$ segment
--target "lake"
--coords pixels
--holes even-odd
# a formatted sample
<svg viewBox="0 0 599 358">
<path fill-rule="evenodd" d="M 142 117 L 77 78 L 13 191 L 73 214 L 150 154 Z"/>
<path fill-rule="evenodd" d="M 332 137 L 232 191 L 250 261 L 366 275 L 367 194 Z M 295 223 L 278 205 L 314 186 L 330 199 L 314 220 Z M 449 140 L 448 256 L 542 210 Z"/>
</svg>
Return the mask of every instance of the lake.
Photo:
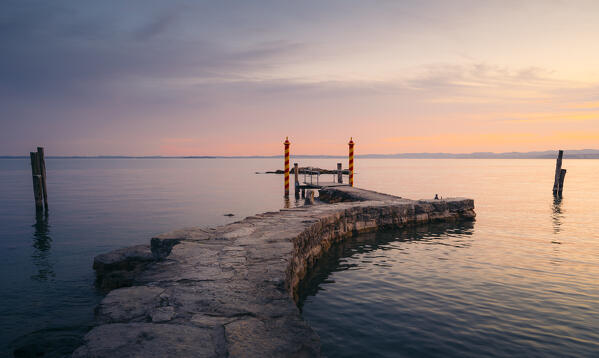
<svg viewBox="0 0 599 358">
<path fill-rule="evenodd" d="M 555 200 L 551 194 L 555 160 L 408 159 L 356 159 L 356 186 L 415 199 L 422 198 L 464 196 L 475 199 L 477 221 L 455 225 L 432 225 L 419 228 L 362 235 L 334 248 L 322 261 L 305 284 L 300 304 L 304 317 L 321 336 L 324 354 L 330 357 L 361 356 L 451 357 L 482 356 L 596 356 L 599 351 L 599 160 L 564 160 L 564 168 L 568 169 L 563 200 Z M 282 159 L 70 159 L 47 158 L 50 212 L 47 218 L 35 216 L 28 159 L 0 159 L 0 316 L 0 355 L 59 357 L 70 354 L 93 323 L 93 310 L 104 294 L 94 287 L 93 256 L 123 246 L 149 242 L 151 236 L 184 226 L 215 226 L 236 221 L 246 216 L 291 205 L 283 200 L 283 176 L 257 173 L 282 167 Z M 333 169 L 339 159 L 291 159 L 294 163 Z"/>
</svg>

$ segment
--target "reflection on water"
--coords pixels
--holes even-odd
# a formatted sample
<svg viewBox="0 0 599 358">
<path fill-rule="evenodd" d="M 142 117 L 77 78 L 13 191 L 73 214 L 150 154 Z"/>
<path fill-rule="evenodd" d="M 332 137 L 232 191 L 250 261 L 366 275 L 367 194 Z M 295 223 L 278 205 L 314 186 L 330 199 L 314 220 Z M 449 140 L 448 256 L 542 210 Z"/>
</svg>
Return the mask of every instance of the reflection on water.
<svg viewBox="0 0 599 358">
<path fill-rule="evenodd" d="M 303 316 L 321 337 L 323 354 L 331 358 L 355 356 L 400 357 L 596 357 L 599 349 L 599 294 L 596 283 L 598 273 L 596 242 L 581 234 L 564 239 L 564 202 L 559 198 L 551 204 L 553 227 L 547 226 L 547 234 L 538 229 L 529 233 L 507 220 L 501 233 L 479 212 L 476 224 L 435 225 L 398 231 L 363 235 L 334 246 L 309 275 L 301 289 L 299 303 Z M 590 252 L 581 252 L 575 248 L 585 247 Z M 547 210 L 538 210 L 543 214 L 546 221 Z"/>
<path fill-rule="evenodd" d="M 46 329 L 36 330 L 18 338 L 10 344 L 14 347 L 12 353 L 15 358 L 30 358 L 35 357 L 60 358 L 69 357 L 75 348 L 83 344 L 83 335 L 91 328 L 79 325 L 72 327 L 57 327 Z"/>
<path fill-rule="evenodd" d="M 306 299 L 310 296 L 314 296 L 325 286 L 321 284 L 334 283 L 328 278 L 332 273 L 357 269 L 361 261 L 348 260 L 348 258 L 370 254 L 378 251 L 377 261 L 370 261 L 375 267 L 390 268 L 394 260 L 392 256 L 386 258 L 382 257 L 387 250 L 391 255 L 399 244 L 407 242 L 420 242 L 426 244 L 444 245 L 456 249 L 470 247 L 473 228 L 474 223 L 465 221 L 456 225 L 452 223 L 441 223 L 430 225 L 410 227 L 399 231 L 387 231 L 364 234 L 346 239 L 332 246 L 327 252 L 307 274 L 305 278 L 300 283 L 299 289 L 298 306 L 301 310 Z M 460 238 L 451 242 L 443 242 L 443 236 L 450 235 Z M 444 260 L 441 256 L 437 259 Z"/>
<path fill-rule="evenodd" d="M 55 278 L 55 273 L 50 259 L 52 238 L 50 237 L 49 222 L 48 224 L 49 217 L 48 213 L 38 210 L 36 213 L 36 223 L 32 226 L 35 228 L 33 236 L 33 248 L 35 249 L 32 255 L 32 260 L 38 271 L 38 272 L 30 277 L 34 280 L 43 281 Z"/>
<path fill-rule="evenodd" d="M 303 200 L 298 197 L 297 197 L 290 199 L 290 197 L 286 197 L 284 196 L 282 207 L 287 209 L 290 208 L 299 207 L 304 205 L 304 200 Z"/>
<path fill-rule="evenodd" d="M 561 196 L 554 196 L 553 198 L 552 211 L 552 216 L 553 230 L 554 234 L 559 234 L 561 230 L 562 221 L 564 216 L 562 210 L 562 200 L 563 200 Z M 558 242 L 554 242 L 558 244 L 560 243 Z"/>
</svg>

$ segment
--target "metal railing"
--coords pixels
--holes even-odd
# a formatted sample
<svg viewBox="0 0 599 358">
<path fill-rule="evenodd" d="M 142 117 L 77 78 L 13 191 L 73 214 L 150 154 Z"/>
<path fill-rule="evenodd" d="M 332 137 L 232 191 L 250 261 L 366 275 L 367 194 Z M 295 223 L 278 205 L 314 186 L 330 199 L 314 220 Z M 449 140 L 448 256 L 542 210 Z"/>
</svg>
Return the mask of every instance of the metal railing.
<svg viewBox="0 0 599 358">
<path fill-rule="evenodd" d="M 310 167 L 305 170 L 304 171 L 304 183 L 307 184 L 308 184 L 307 178 L 309 175 L 310 181 L 309 185 L 314 185 L 313 181 L 313 177 L 316 176 L 316 185 L 319 185 L 319 179 L 320 173 L 319 171 L 311 170 L 314 169 Z"/>
</svg>

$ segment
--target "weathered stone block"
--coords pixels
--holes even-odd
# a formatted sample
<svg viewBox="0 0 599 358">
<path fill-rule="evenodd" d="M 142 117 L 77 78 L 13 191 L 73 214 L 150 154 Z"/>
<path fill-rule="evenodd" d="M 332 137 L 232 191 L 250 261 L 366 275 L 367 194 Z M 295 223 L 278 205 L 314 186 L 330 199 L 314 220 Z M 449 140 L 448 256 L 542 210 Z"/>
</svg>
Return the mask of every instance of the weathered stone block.
<svg viewBox="0 0 599 358">
<path fill-rule="evenodd" d="M 144 358 L 187 357 L 219 357 L 218 351 L 213 339 L 211 330 L 197 327 L 180 325 L 141 323 L 130 323 L 128 324 L 109 324 L 96 327 L 85 336 L 85 344 L 73 353 L 74 358 L 84 357 L 103 358 L 121 357 Z"/>
</svg>

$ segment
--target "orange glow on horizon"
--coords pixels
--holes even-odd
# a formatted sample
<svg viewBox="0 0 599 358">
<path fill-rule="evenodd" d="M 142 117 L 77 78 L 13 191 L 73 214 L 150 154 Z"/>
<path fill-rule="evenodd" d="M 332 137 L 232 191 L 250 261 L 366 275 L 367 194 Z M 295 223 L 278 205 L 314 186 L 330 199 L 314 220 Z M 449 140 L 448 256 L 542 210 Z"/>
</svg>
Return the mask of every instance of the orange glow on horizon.
<svg viewBox="0 0 599 358">
<path fill-rule="evenodd" d="M 593 148 L 594 144 L 599 142 L 599 131 L 570 131 L 566 132 L 535 133 L 531 132 L 491 133 L 457 133 L 435 134 L 420 136 L 406 136 L 386 137 L 381 140 L 364 138 L 356 140 L 356 154 L 386 154 L 424 152 L 462 153 L 488 151 L 493 152 L 553 150 L 558 147 L 565 149 L 578 149 Z M 260 143 L 253 141 L 243 143 L 231 141 L 226 144 L 226 150 L 215 150 L 214 143 L 206 142 L 199 138 L 170 138 L 164 140 L 161 148 L 160 155 L 169 156 L 264 156 L 283 155 L 279 140 L 266 143 Z M 290 138 L 291 144 L 291 155 L 346 155 L 347 143 L 341 140 L 337 143 L 331 142 L 325 144 L 307 139 L 298 139 Z M 514 148 L 509 151 L 504 148 Z"/>
</svg>

